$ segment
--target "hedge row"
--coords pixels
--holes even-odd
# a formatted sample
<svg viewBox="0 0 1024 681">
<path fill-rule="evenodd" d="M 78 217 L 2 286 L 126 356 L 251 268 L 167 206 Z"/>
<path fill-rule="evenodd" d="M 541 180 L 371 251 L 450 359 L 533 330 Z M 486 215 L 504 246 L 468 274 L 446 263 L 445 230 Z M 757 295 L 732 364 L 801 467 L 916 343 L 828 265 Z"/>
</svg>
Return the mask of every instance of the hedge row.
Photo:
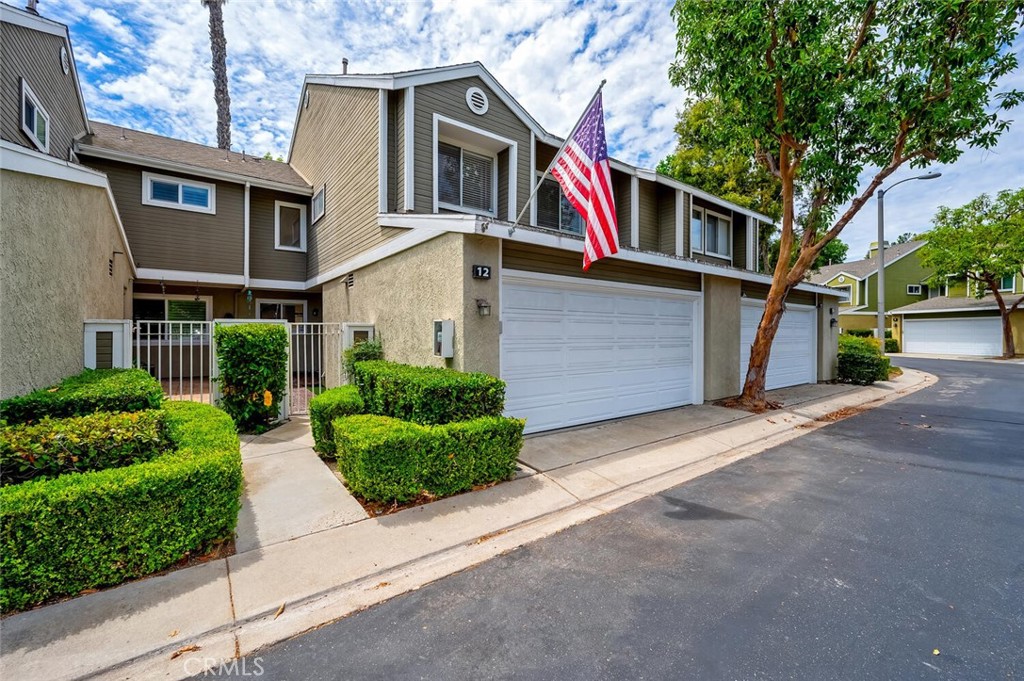
<svg viewBox="0 0 1024 681">
<path fill-rule="evenodd" d="M 358 415 L 339 418 L 333 423 L 340 470 L 352 491 L 368 500 L 404 502 L 425 493 L 441 497 L 468 490 L 477 485 L 509 479 L 515 475 L 517 457 L 521 447 L 524 420 L 492 416 L 435 426 L 425 426 L 384 416 Z"/>
<path fill-rule="evenodd" d="M 286 391 L 288 376 L 288 333 L 284 325 L 264 323 L 218 325 L 214 331 L 222 394 L 220 405 L 231 417 L 241 432 L 261 432 L 278 419 L 279 410 Z"/>
<path fill-rule="evenodd" d="M 879 341 L 874 338 L 860 337 L 844 334 L 839 337 L 838 362 L 838 376 L 840 381 L 861 385 L 867 385 L 880 380 L 888 380 L 890 365 L 890 359 L 881 355 Z"/>
<path fill-rule="evenodd" d="M 61 418 L 75 416 L 82 416 L 96 412 L 129 412 L 160 408 L 163 398 L 161 386 L 148 372 L 137 369 L 102 369 L 88 370 L 64 380 L 56 386 L 35 391 L 26 395 L 9 398 L 0 402 L 0 418 L 10 424 L 16 424 L 39 420 L 45 417 Z"/>
<path fill-rule="evenodd" d="M 465 373 L 443 368 L 417 367 L 384 361 L 366 361 L 354 364 L 355 381 L 368 413 L 390 417 L 425 425 L 437 425 L 489 416 L 500 416 L 503 410 L 505 382 L 483 373 Z"/>
<path fill-rule="evenodd" d="M 238 439 L 232 419 L 217 408 L 200 403 L 170 402 L 165 404 L 167 433 L 175 448 L 152 460 L 131 466 L 28 482 L 0 488 L 0 612 L 24 608 L 54 597 L 77 594 L 84 589 L 106 586 L 161 570 L 233 534 L 240 505 L 242 473 Z"/>
<path fill-rule="evenodd" d="M 334 439 L 333 421 L 339 417 L 364 413 L 364 403 L 355 385 L 347 385 L 325 391 L 312 399 L 309 404 L 309 418 L 316 451 L 328 458 L 333 458 L 336 450 Z"/>
<path fill-rule="evenodd" d="M 54 477 L 71 472 L 86 472 L 126 466 L 150 460 L 162 453 L 169 444 L 165 431 L 165 412 L 158 410 L 148 410 L 140 412 L 122 413 L 99 412 L 85 416 L 62 419 L 45 418 L 38 423 L 26 424 L 0 429 L 0 485 L 15 484 L 42 477 Z"/>
</svg>

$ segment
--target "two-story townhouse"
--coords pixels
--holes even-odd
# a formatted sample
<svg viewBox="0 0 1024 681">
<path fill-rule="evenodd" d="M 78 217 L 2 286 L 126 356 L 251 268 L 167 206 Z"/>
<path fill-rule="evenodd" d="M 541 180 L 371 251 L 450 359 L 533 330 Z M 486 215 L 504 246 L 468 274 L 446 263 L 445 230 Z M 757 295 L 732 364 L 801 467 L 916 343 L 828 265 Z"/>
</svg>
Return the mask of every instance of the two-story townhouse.
<svg viewBox="0 0 1024 681">
<path fill-rule="evenodd" d="M 975 286 L 963 279 L 950 279 L 947 284 L 932 292 L 927 299 L 892 309 L 894 337 L 899 338 L 903 352 L 912 353 L 978 356 L 1001 356 L 1004 350 L 1002 320 L 995 297 L 991 292 L 977 297 Z M 1024 273 L 1003 277 L 1000 283 L 1000 292 L 1009 307 L 1024 295 Z M 1009 315 L 1016 353 L 1024 355 L 1024 308 L 1020 308 Z"/>
<path fill-rule="evenodd" d="M 812 283 L 826 285 L 840 292 L 840 303 L 839 325 L 842 330 L 869 330 L 877 328 L 878 290 L 877 242 L 872 242 L 867 258 L 823 267 L 809 278 Z M 922 266 L 919 257 L 921 248 L 927 243 L 921 239 L 900 244 L 886 245 L 884 253 L 885 265 L 885 291 L 886 327 L 892 326 L 888 311 L 923 300 L 934 294 L 927 282 L 931 272 Z"/>
<path fill-rule="evenodd" d="M 737 395 L 770 278 L 756 271 L 757 225 L 766 217 L 649 170 L 613 160 L 612 172 L 621 250 L 618 256 L 596 262 L 586 274 L 581 271 L 582 225 L 554 182 L 546 180 L 531 202 L 531 191 L 563 141 L 544 130 L 480 63 L 399 73 L 307 75 L 302 89 L 288 161 L 324 199 L 324 216 L 310 228 L 307 285 L 323 286 L 323 319 L 375 328 L 390 359 L 492 373 L 507 381 L 507 412 L 528 418 L 528 429 L 537 431 Z M 836 292 L 807 282 L 792 292 L 768 370 L 769 388 L 830 378 L 834 376 Z"/>
<path fill-rule="evenodd" d="M 0 4 L 0 317 L 0 398 L 48 385 L 83 368 L 83 321 L 90 319 L 120 319 L 131 313 L 131 283 L 135 273 L 131 247 L 122 228 L 107 177 L 76 162 L 72 153 L 75 139 L 91 132 L 67 28 L 32 11 Z M 95 337 L 100 355 L 110 357 L 123 337 L 103 330 Z"/>
</svg>

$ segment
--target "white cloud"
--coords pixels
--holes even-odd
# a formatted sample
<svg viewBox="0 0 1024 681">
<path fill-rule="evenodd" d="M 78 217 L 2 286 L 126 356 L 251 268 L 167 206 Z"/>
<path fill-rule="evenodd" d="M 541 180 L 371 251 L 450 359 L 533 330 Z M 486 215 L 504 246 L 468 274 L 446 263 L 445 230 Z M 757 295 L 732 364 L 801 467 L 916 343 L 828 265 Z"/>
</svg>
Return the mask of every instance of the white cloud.
<svg viewBox="0 0 1024 681">
<path fill-rule="evenodd" d="M 92 53 L 80 47 L 76 51 L 76 62 L 84 65 L 90 69 L 102 69 L 114 63 L 114 60 L 103 52 Z"/>
</svg>

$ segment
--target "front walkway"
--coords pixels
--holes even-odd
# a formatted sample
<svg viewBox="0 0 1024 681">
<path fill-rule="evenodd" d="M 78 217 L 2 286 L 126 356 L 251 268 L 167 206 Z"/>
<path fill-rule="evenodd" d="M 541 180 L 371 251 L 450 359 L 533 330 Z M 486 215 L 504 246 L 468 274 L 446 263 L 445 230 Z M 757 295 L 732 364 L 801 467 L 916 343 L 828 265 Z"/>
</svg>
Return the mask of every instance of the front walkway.
<svg viewBox="0 0 1024 681">
<path fill-rule="evenodd" d="M 306 425 L 298 420 L 257 438 L 247 438 L 243 450 L 247 489 L 239 522 L 236 555 L 9 617 L 2 624 L 3 644 L 0 671 L 5 679 L 62 679 L 96 675 L 106 678 L 180 678 L 200 672 L 204 665 L 236 658 L 466 568 L 511 549 L 611 511 L 828 424 L 826 415 L 843 408 L 869 408 L 934 383 L 932 376 L 908 369 L 901 378 L 866 388 L 843 386 L 804 386 L 772 395 L 787 404 L 780 410 L 758 416 L 702 405 L 529 438 L 521 456 L 537 469 L 510 482 L 377 518 L 368 518 L 315 455 Z"/>
</svg>

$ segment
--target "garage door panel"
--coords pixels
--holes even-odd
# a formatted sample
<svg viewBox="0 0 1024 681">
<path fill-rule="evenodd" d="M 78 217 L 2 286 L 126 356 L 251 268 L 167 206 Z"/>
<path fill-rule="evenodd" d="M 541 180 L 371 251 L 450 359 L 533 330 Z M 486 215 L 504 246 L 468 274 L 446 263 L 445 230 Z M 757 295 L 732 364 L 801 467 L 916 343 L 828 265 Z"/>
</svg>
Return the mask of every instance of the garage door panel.
<svg viewBox="0 0 1024 681">
<path fill-rule="evenodd" d="M 670 290 L 635 293 L 590 282 L 580 284 L 543 281 L 523 281 L 518 278 L 503 283 L 502 326 L 502 377 L 507 383 L 506 410 L 510 415 L 527 418 L 528 433 L 693 403 L 693 361 L 694 299 Z M 560 309 L 554 309 L 554 301 L 559 300 Z"/>
<path fill-rule="evenodd" d="M 937 319 L 920 320 L 906 318 L 903 329 L 903 351 L 909 353 L 961 355 L 978 356 L 998 356 L 1002 354 L 1001 320 L 998 316 L 984 317 Z"/>
<path fill-rule="evenodd" d="M 784 313 L 772 345 L 766 380 L 766 389 L 773 389 L 812 382 L 816 382 L 816 311 L 792 307 Z M 748 304 L 741 305 L 740 389 L 745 379 L 749 364 L 749 355 L 763 312 L 763 304 Z"/>
</svg>

